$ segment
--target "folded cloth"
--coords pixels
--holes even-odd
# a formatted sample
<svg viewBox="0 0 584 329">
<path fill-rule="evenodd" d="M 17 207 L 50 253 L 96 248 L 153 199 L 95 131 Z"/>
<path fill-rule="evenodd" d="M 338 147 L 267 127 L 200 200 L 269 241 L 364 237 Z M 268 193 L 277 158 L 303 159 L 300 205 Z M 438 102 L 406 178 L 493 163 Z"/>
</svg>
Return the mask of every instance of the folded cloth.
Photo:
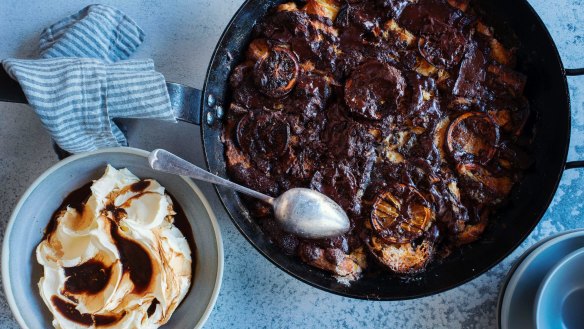
<svg viewBox="0 0 584 329">
<path fill-rule="evenodd" d="M 126 60 L 143 41 L 144 33 L 134 22 L 119 10 L 103 5 L 91 5 L 49 27 L 42 32 L 39 46 L 42 59 L 33 60 L 7 59 L 1 62 L 10 76 L 19 82 L 29 103 L 34 109 L 44 126 L 61 148 L 71 153 L 90 151 L 98 148 L 128 145 L 125 136 L 112 120 L 116 118 L 145 118 L 175 121 L 164 77 L 156 71 L 152 60 Z"/>
</svg>

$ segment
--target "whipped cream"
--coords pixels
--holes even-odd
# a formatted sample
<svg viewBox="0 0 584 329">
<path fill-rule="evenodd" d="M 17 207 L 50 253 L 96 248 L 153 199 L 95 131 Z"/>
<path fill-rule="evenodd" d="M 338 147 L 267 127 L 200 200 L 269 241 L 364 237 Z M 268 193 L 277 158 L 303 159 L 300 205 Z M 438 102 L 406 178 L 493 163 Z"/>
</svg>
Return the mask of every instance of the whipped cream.
<svg viewBox="0 0 584 329">
<path fill-rule="evenodd" d="M 191 283 L 192 267 L 191 253 L 188 243 L 177 227 L 173 225 L 175 214 L 172 201 L 158 181 L 148 179 L 142 181 L 126 169 L 117 170 L 108 164 L 104 176 L 93 182 L 89 198 L 82 207 L 67 207 L 56 214 L 47 230 L 45 238 L 36 249 L 37 260 L 44 268 L 44 275 L 38 283 L 41 297 L 54 316 L 53 324 L 55 328 L 157 328 L 167 322 L 188 291 Z"/>
</svg>

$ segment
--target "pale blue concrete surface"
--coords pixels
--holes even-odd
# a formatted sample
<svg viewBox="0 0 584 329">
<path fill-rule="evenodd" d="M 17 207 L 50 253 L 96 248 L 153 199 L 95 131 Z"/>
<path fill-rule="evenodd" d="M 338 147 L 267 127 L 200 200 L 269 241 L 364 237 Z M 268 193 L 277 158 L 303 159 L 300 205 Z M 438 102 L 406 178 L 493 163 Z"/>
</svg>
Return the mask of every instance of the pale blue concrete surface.
<svg viewBox="0 0 584 329">
<path fill-rule="evenodd" d="M 512 264 L 526 248 L 545 237 L 561 231 L 584 226 L 584 172 L 579 169 L 565 172 L 551 207 L 541 222 L 521 247 L 499 265 L 473 281 L 450 291 L 426 298 L 401 302 L 372 302 L 349 299 L 323 292 L 291 278 L 258 254 L 239 233 L 223 210 L 214 192 L 208 185 L 200 184 L 216 210 L 223 236 L 225 251 L 225 270 L 223 284 L 216 306 L 207 323 L 206 328 L 490 328 L 496 328 L 496 298 L 503 278 Z M 100 2 L 117 6 L 136 20 L 146 31 L 147 39 L 134 58 L 152 57 L 157 67 L 170 80 L 201 88 L 209 58 L 223 29 L 243 0 L 178 0 L 174 1 L 136 0 L 117 1 L 108 0 Z M 19 197 L 33 180 L 57 160 L 51 149 L 50 139 L 31 110 L 25 106 L 0 103 L 0 232 L 4 232 L 7 220 Z M 95 0 L 1 0 L 0 5 L 0 57 L 31 57 L 41 29 L 51 23 L 80 9 Z M 557 44 L 566 67 L 584 67 L 584 0 L 529 0 L 546 24 Z M 142 121 L 130 127 L 130 142 L 132 146 L 150 150 L 157 147 L 165 147 L 199 164 L 203 164 L 198 128 L 184 124 L 172 125 Z M 568 78 L 572 100 L 572 136 L 569 160 L 584 159 L 584 77 Z M 1 291 L 0 296 L 0 328 L 18 328 Z"/>
</svg>

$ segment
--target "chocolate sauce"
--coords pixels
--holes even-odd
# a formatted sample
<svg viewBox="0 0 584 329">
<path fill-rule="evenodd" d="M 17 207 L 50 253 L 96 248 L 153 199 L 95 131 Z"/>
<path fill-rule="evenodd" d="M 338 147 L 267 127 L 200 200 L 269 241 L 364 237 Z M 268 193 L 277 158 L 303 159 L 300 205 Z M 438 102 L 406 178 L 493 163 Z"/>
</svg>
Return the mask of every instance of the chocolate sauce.
<svg viewBox="0 0 584 329">
<path fill-rule="evenodd" d="M 113 204 L 108 204 L 104 209 L 110 213 L 112 218 L 118 223 L 127 217 L 127 213 L 126 213 L 125 209 L 121 208 L 122 207 L 117 207 Z"/>
<path fill-rule="evenodd" d="M 62 211 L 66 210 L 68 206 L 75 209 L 80 215 L 83 211 L 85 203 L 91 195 L 91 189 L 92 182 L 90 182 L 68 194 L 61 204 L 53 214 L 51 218 L 44 231 L 43 240 L 45 239 L 56 230 L 57 224 L 57 219 Z"/>
<path fill-rule="evenodd" d="M 487 60 L 481 50 L 475 45 L 471 45 L 469 48 L 461 65 L 458 78 L 455 83 L 453 91 L 453 95 L 464 97 L 476 98 L 480 97 L 482 92 L 484 89 L 484 82 L 486 74 L 484 67 Z"/>
<path fill-rule="evenodd" d="M 116 223 L 112 222 L 111 225 L 110 232 L 115 244 L 119 250 L 123 271 L 129 273 L 130 279 L 134 285 L 134 293 L 138 294 L 144 291 L 150 284 L 153 274 L 153 265 L 148 252 L 138 243 L 124 237 L 119 233 L 119 229 Z"/>
<path fill-rule="evenodd" d="M 114 242 L 120 252 L 120 259 L 124 270 L 130 274 L 130 278 L 135 285 L 134 292 L 139 293 L 147 288 L 152 278 L 153 272 L 152 262 L 148 253 L 145 249 L 137 243 L 120 235 L 117 224 L 112 223 L 111 232 Z M 174 224 L 181 232 L 187 241 L 191 250 L 192 264 L 192 273 L 194 276 L 196 264 L 196 246 L 192 230 L 181 206 L 171 194 L 167 192 L 173 202 L 173 206 L 175 213 L 174 220 Z M 141 184 L 135 183 L 131 186 L 133 191 L 143 190 L 151 183 L 148 181 L 142 181 L 148 184 Z M 114 214 L 120 213 L 119 208 L 109 210 Z"/>
<path fill-rule="evenodd" d="M 76 305 L 62 299 L 57 296 L 52 296 L 50 300 L 59 313 L 61 313 L 63 316 L 71 321 L 84 325 L 89 326 L 95 323 L 92 318 L 91 314 L 82 313 L 76 309 Z"/>
<path fill-rule="evenodd" d="M 393 111 L 396 111 L 405 91 L 406 83 L 400 71 L 391 66 L 382 64 L 376 61 L 372 61 L 361 65 L 354 70 L 345 86 L 345 101 L 351 110 L 351 113 L 370 119 L 380 119 L 386 116 Z"/>
<path fill-rule="evenodd" d="M 79 294 L 83 293 L 90 294 L 95 294 L 103 290 L 108 283 L 111 275 L 111 267 L 106 267 L 102 262 L 92 259 L 82 264 L 74 267 L 65 267 L 64 271 L 67 278 L 65 282 L 65 291 L 74 294 Z"/>
<path fill-rule="evenodd" d="M 51 301 L 57 310 L 61 314 L 70 321 L 78 323 L 82 325 L 89 326 L 93 325 L 98 326 L 110 326 L 118 321 L 123 318 L 124 314 L 118 315 L 93 315 L 86 313 L 82 313 L 75 308 L 76 306 L 75 304 L 68 302 L 62 299 L 57 296 L 52 296 Z"/>
<path fill-rule="evenodd" d="M 117 322 L 125 316 L 125 312 L 120 315 L 93 315 L 94 322 L 96 326 L 110 326 L 115 323 Z"/>
<path fill-rule="evenodd" d="M 409 30 L 415 33 L 419 33 L 425 31 L 442 27 L 444 25 L 455 28 L 461 29 L 465 28 L 468 23 L 461 11 L 453 8 L 444 1 L 437 0 L 433 1 L 421 0 L 417 5 L 409 5 L 405 7 L 399 16 L 399 23 Z M 437 27 L 438 23 L 442 26 Z"/>
<path fill-rule="evenodd" d="M 150 187 L 151 181 L 149 180 L 141 180 L 137 182 L 132 184 L 130 187 L 131 191 L 136 192 L 141 192 L 145 190 L 149 185 Z"/>
<path fill-rule="evenodd" d="M 160 304 L 158 300 L 159 299 L 154 298 L 147 310 L 147 313 L 148 317 L 151 317 L 154 313 L 156 309 L 156 305 Z"/>
</svg>

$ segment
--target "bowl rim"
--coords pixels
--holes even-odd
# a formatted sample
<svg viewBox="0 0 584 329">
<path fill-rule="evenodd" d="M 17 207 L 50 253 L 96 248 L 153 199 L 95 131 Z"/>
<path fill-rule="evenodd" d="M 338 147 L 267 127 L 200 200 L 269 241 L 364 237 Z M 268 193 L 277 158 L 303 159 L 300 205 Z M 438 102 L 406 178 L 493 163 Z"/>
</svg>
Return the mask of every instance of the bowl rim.
<svg viewBox="0 0 584 329">
<path fill-rule="evenodd" d="M 9 273 L 9 258 L 10 250 L 8 237 L 10 236 L 16 217 L 23 205 L 30 195 L 49 175 L 70 163 L 81 159 L 94 156 L 105 153 L 120 153 L 140 156 L 147 159 L 149 152 L 141 149 L 129 147 L 112 147 L 73 155 L 56 163 L 46 170 L 37 178 L 33 182 L 20 197 L 14 209 L 11 214 L 4 233 L 4 240 L 2 244 L 2 251 L 1 272 L 4 290 L 8 304 L 18 324 L 23 328 L 29 328 L 25 322 L 23 317 L 18 307 L 12 290 L 12 286 Z M 217 219 L 209 202 L 200 189 L 191 179 L 185 176 L 180 176 L 183 181 L 189 186 L 201 201 L 209 216 L 215 237 L 218 254 L 217 276 L 210 300 L 202 316 L 193 328 L 201 328 L 208 319 L 217 300 L 222 283 L 224 266 L 224 254 L 223 243 L 219 225 Z"/>
<path fill-rule="evenodd" d="M 508 313 L 511 308 L 511 298 L 515 291 L 525 272 L 540 254 L 549 248 L 564 241 L 576 238 L 584 238 L 584 229 L 575 229 L 564 232 L 561 232 L 543 239 L 535 244 L 525 252 L 524 257 L 520 256 L 514 269 L 514 270 L 508 272 L 509 278 L 505 280 L 503 284 L 500 299 L 500 303 L 498 303 L 498 328 L 507 328 L 507 323 L 505 322 L 509 317 Z M 533 310 L 533 306 L 529 309 Z"/>
<path fill-rule="evenodd" d="M 576 259 L 581 258 L 584 254 L 584 247 L 582 247 L 573 251 L 564 257 L 559 260 L 548 272 L 541 282 L 539 286 L 535 296 L 534 311 L 534 322 L 537 327 L 540 327 L 539 323 L 540 318 L 539 314 L 543 307 L 544 303 L 544 295 L 549 291 L 549 287 L 551 284 L 551 282 L 557 280 L 557 276 L 560 272 L 565 270 L 565 266 L 571 263 Z"/>
</svg>

